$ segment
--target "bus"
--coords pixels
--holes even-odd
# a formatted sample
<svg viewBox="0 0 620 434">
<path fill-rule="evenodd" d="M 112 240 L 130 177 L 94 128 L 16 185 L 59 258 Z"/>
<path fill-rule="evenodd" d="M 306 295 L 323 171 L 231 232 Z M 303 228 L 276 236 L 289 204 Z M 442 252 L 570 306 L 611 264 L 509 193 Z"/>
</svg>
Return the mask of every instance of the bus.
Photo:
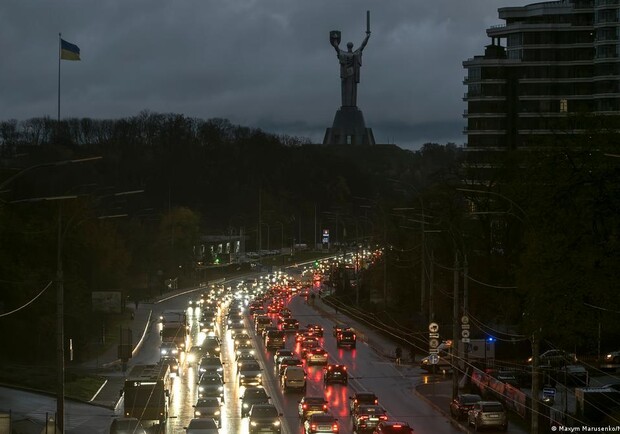
<svg viewBox="0 0 620 434">
<path fill-rule="evenodd" d="M 136 365 L 132 367 L 125 380 L 123 391 L 124 395 L 124 417 L 136 418 L 141 421 L 159 421 L 160 425 L 165 424 L 168 417 L 168 409 L 172 399 L 172 389 L 173 378 L 171 375 L 169 364 L 159 364 L 151 365 Z"/>
</svg>

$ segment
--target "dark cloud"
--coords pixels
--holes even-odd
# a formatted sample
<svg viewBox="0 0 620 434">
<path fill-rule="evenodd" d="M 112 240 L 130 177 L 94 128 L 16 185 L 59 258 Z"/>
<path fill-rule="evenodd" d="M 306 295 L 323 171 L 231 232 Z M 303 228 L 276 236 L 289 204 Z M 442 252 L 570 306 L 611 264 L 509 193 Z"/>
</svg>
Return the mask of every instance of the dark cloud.
<svg viewBox="0 0 620 434">
<path fill-rule="evenodd" d="M 339 105 L 339 81 L 337 60 L 328 38 L 329 30 L 342 30 L 343 42 L 352 41 L 357 46 L 365 35 L 365 11 L 370 8 L 373 34 L 365 51 L 358 103 L 379 142 L 392 141 L 404 147 L 417 146 L 428 141 L 463 143 L 463 60 L 481 53 L 489 41 L 484 30 L 492 24 L 498 24 L 497 8 L 531 3 L 521 0 L 418 1 L 414 0 L 392 0 L 378 3 L 371 0 L 307 1 L 274 0 L 98 1 L 93 0 L 41 2 L 24 0 L 0 4 L 0 47 L 6 55 L 0 72 L 3 94 L 0 103 L 0 119 L 56 116 L 58 57 L 58 34 L 81 47 L 82 62 L 62 62 L 62 117 L 116 118 L 135 115 L 144 109 L 157 112 L 175 112 L 199 118 L 224 117 L 238 123 L 278 133 L 309 137 L 320 142 Z"/>
</svg>

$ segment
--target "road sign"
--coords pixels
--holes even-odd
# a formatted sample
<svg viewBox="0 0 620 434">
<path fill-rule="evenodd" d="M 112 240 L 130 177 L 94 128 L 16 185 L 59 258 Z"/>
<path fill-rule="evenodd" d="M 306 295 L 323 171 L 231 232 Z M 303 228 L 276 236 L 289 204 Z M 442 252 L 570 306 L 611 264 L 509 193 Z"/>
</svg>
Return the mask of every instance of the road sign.
<svg viewBox="0 0 620 434">
<path fill-rule="evenodd" d="M 461 324 L 466 325 L 464 324 L 469 324 L 469 317 L 465 315 L 463 316 L 462 316 L 461 320 Z"/>
<path fill-rule="evenodd" d="M 469 344 L 470 342 L 470 338 L 468 337 L 466 338 L 464 337 L 460 340 L 465 344 Z"/>
<path fill-rule="evenodd" d="M 438 339 L 430 339 L 429 342 L 429 347 L 432 349 L 434 349 L 438 347 L 439 346 L 439 342 Z"/>
<path fill-rule="evenodd" d="M 433 322 L 432 321 L 429 325 L 429 332 L 433 333 L 437 333 L 439 329 L 439 325 L 437 323 Z"/>
<path fill-rule="evenodd" d="M 429 357 L 430 364 L 435 365 L 437 365 L 439 361 L 439 356 L 436 354 L 431 354 Z"/>
<path fill-rule="evenodd" d="M 439 339 L 439 333 L 429 333 L 429 338 L 432 339 Z"/>
<path fill-rule="evenodd" d="M 461 334 L 462 336 L 462 338 L 469 338 L 470 334 L 469 330 L 462 330 Z"/>
<path fill-rule="evenodd" d="M 470 325 L 468 324 L 462 324 L 461 326 L 462 330 L 468 330 L 470 329 Z"/>
</svg>

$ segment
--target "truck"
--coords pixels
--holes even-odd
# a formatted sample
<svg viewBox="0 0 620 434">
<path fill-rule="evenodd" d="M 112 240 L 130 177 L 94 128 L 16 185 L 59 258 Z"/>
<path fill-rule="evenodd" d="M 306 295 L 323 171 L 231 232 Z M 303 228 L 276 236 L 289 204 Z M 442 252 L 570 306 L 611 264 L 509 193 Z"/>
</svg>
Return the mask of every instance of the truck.
<svg viewBox="0 0 620 434">
<path fill-rule="evenodd" d="M 161 426 L 167 422 L 169 406 L 171 402 L 173 389 L 172 385 L 173 379 L 171 375 L 169 365 L 164 363 L 151 365 L 136 365 L 132 367 L 124 382 L 124 386 L 122 391 L 124 396 L 124 407 L 123 411 L 124 417 L 132 418 L 136 418 L 141 421 L 158 421 Z"/>
<path fill-rule="evenodd" d="M 185 323 L 181 322 L 167 322 L 164 323 L 160 332 L 162 343 L 174 342 L 181 351 L 186 351 L 189 347 L 189 327 Z"/>
</svg>

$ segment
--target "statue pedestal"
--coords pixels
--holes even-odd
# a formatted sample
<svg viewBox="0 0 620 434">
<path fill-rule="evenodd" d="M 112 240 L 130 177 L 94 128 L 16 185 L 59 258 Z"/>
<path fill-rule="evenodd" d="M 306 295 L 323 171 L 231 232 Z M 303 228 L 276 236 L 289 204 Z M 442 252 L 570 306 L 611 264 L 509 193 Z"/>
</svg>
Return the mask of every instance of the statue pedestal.
<svg viewBox="0 0 620 434">
<path fill-rule="evenodd" d="M 323 144 L 328 145 L 332 144 L 339 145 L 344 145 L 348 144 L 357 145 L 374 145 L 375 141 L 371 128 L 366 128 L 362 112 L 355 106 L 342 106 L 336 113 L 332 127 L 327 129 L 324 137 Z"/>
</svg>

